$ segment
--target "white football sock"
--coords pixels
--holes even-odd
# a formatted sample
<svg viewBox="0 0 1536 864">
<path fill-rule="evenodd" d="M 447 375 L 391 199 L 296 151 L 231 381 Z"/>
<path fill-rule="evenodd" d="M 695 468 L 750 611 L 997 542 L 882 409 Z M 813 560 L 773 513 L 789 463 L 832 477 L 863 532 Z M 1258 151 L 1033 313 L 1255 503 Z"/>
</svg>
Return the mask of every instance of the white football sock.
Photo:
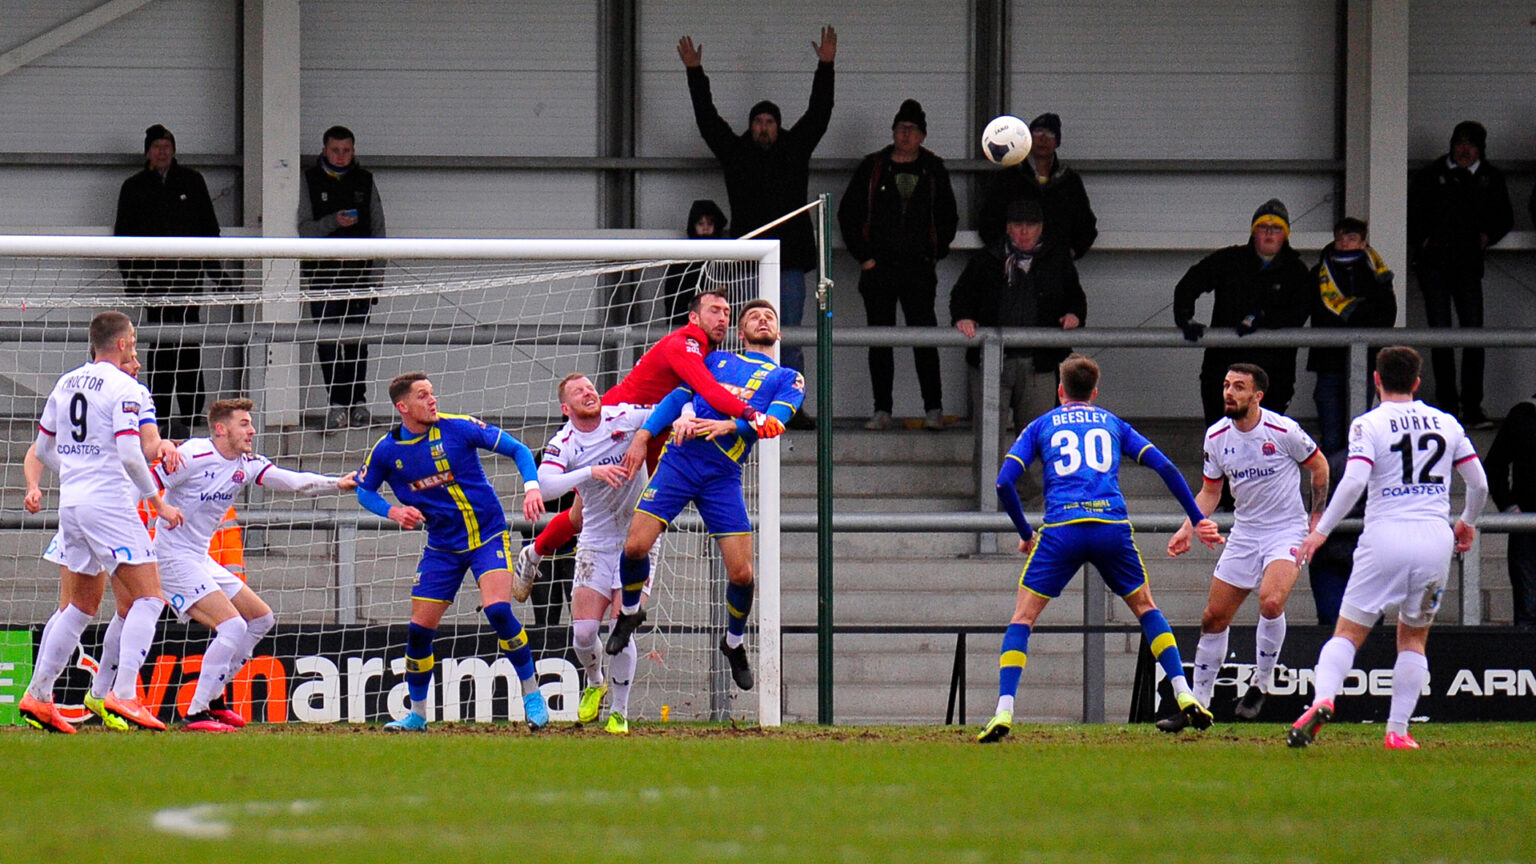
<svg viewBox="0 0 1536 864">
<path fill-rule="evenodd" d="M 46 623 L 41 633 L 39 640 L 39 645 L 45 644 L 49 637 L 50 633 L 62 615 L 64 610 L 63 607 L 55 610 Z"/>
<path fill-rule="evenodd" d="M 744 636 L 727 632 L 725 639 L 725 643 L 728 648 L 735 649 L 744 643 Z"/>
<path fill-rule="evenodd" d="M 36 699 L 43 701 L 52 701 L 54 685 L 79 644 L 81 635 L 93 617 L 71 604 L 60 613 L 45 643 L 40 646 L 38 657 L 27 691 Z"/>
<path fill-rule="evenodd" d="M 1272 683 L 1273 672 L 1286 635 L 1287 625 L 1286 617 L 1283 612 L 1274 618 L 1260 617 L 1255 631 L 1256 651 L 1256 664 L 1254 685 L 1259 687 L 1260 691 L 1267 694 Z"/>
<path fill-rule="evenodd" d="M 609 681 L 611 685 L 611 695 L 610 712 L 628 716 L 628 701 L 637 663 L 638 654 L 635 641 L 632 636 L 622 651 L 610 660 Z"/>
<path fill-rule="evenodd" d="M 231 682 L 253 655 L 256 647 L 259 643 L 275 625 L 275 615 L 270 612 L 245 622 L 246 628 L 235 657 L 231 661 L 227 677 Z"/>
<path fill-rule="evenodd" d="M 599 642 L 598 633 L 601 622 L 591 619 L 573 619 L 572 624 L 572 640 L 573 650 L 586 676 L 587 686 L 600 686 L 605 682 L 599 656 Z"/>
<path fill-rule="evenodd" d="M 1216 633 L 1202 633 L 1198 641 L 1193 670 L 1193 693 L 1202 705 L 1210 705 L 1214 692 L 1217 676 L 1226 658 L 1229 635 L 1229 629 L 1224 629 Z"/>
<path fill-rule="evenodd" d="M 1409 720 L 1425 685 L 1430 678 L 1426 655 L 1411 651 L 1400 651 L 1395 661 L 1391 700 L 1386 730 L 1407 736 Z"/>
<path fill-rule="evenodd" d="M 111 692 L 120 700 L 132 700 L 136 698 L 140 669 L 154 640 L 157 622 L 165 603 L 161 597 L 140 597 L 133 602 L 127 615 L 122 630 L 119 652 L 119 664 Z"/>
<path fill-rule="evenodd" d="M 122 629 L 125 622 L 121 615 L 115 613 L 105 632 L 97 670 L 90 688 L 90 693 L 94 698 L 103 699 L 111 692 L 117 669 Z"/>
<path fill-rule="evenodd" d="M 1006 711 L 1012 713 L 1015 700 L 1015 696 L 1000 696 L 998 701 L 997 708 L 995 713 L 1000 713 Z"/>
<path fill-rule="evenodd" d="M 1341 689 L 1344 678 L 1350 671 L 1356 651 L 1355 646 L 1347 639 L 1337 635 L 1328 640 L 1320 651 L 1318 662 L 1315 671 L 1314 689 L 1315 693 L 1314 703 L 1333 700 Z"/>
<path fill-rule="evenodd" d="M 217 634 L 205 652 L 197 684 L 187 712 L 189 716 L 206 711 L 210 702 L 222 691 L 231 673 L 231 661 L 235 658 L 247 631 L 246 621 L 236 614 L 216 627 Z"/>
</svg>

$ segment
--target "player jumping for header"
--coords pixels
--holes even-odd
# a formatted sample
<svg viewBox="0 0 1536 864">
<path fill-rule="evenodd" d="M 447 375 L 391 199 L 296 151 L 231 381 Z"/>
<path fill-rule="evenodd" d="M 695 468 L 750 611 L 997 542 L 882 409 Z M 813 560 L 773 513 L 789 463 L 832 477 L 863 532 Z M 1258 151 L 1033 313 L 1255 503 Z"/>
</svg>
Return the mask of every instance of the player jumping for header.
<svg viewBox="0 0 1536 864">
<path fill-rule="evenodd" d="M 725 416 L 685 386 L 657 406 L 625 456 L 626 469 L 638 470 L 646 440 L 672 424 L 675 442 L 663 453 L 656 472 L 635 509 L 619 568 L 622 586 L 621 612 L 604 647 L 609 655 L 619 654 L 647 615 L 639 601 L 650 572 L 649 553 L 662 532 L 690 501 L 696 506 L 708 532 L 716 538 L 727 572 L 727 632 L 719 646 L 730 662 L 733 678 L 740 689 L 750 690 L 754 682 L 743 640 L 754 592 L 751 526 L 743 494 L 742 467 L 757 439 L 752 423 Z M 738 329 L 746 349 L 740 353 L 714 351 L 705 360 L 713 376 L 780 427 L 797 411 L 805 395 L 803 377 L 792 369 L 778 365 L 770 356 L 780 336 L 777 312 L 769 301 L 758 299 L 744 304 Z M 680 421 L 682 406 L 691 400 L 697 417 L 690 421 Z"/>
</svg>

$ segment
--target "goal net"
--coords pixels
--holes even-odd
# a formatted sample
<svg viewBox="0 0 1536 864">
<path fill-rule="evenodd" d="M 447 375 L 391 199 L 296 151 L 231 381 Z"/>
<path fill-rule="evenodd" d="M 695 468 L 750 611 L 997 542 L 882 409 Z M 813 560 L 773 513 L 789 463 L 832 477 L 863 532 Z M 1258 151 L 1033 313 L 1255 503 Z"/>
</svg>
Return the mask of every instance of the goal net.
<svg viewBox="0 0 1536 864">
<path fill-rule="evenodd" d="M 14 721 L 42 627 L 59 603 L 58 567 L 40 559 L 55 527 L 56 477 L 45 476 L 42 512 L 24 512 L 22 462 L 44 400 L 59 375 L 87 359 L 89 319 L 103 309 L 123 309 L 139 326 L 140 378 L 154 393 L 163 434 L 208 435 L 202 416 L 214 399 L 243 396 L 256 402 L 257 449 L 285 468 L 334 474 L 354 470 L 398 420 L 385 390 L 392 376 L 417 369 L 430 373 L 443 412 L 474 415 L 509 431 L 537 454 L 563 422 L 554 388 L 563 375 L 581 371 L 604 391 L 621 379 L 644 350 L 679 324 L 689 297 L 702 286 L 722 290 L 734 306 L 759 295 L 777 302 L 777 244 L 770 241 L 535 241 L 0 237 L 0 383 L 6 476 L 0 538 L 0 725 Z M 238 709 L 259 721 L 369 722 L 405 714 L 404 649 L 412 583 L 425 538 L 362 510 L 351 494 L 302 498 L 252 487 L 235 500 L 247 583 L 274 609 L 278 624 L 228 689 Z M 779 723 L 778 560 L 778 441 L 765 441 L 748 471 L 747 501 L 756 521 L 758 594 L 747 642 L 759 685 L 753 694 L 735 690 L 716 644 L 725 627 L 724 574 L 713 545 L 690 508 L 664 536 L 630 706 L 630 718 Z M 523 717 L 516 676 L 479 609 L 477 589 L 467 577 L 439 630 L 430 720 L 485 722 Z M 570 566 L 548 560 L 530 602 L 513 605 L 535 650 L 540 681 L 555 720 L 573 721 L 584 680 L 570 647 Z M 167 611 L 139 681 L 144 701 L 167 720 L 184 713 L 211 632 L 197 624 L 181 625 Z M 113 605 L 109 594 L 56 692 L 61 706 L 79 706 Z M 481 453 L 519 545 L 533 536 L 520 515 L 522 480 L 512 459 Z"/>
</svg>

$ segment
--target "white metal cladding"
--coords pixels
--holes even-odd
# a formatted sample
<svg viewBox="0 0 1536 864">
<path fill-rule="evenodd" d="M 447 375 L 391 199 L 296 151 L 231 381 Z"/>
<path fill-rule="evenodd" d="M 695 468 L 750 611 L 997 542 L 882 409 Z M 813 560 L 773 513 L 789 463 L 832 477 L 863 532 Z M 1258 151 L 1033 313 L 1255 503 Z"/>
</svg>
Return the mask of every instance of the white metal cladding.
<svg viewBox="0 0 1536 864">
<path fill-rule="evenodd" d="M 85 227 L 93 231 L 110 233 L 115 217 L 117 200 L 122 183 L 138 169 L 134 167 L 89 167 L 35 165 L 0 167 L 0 230 L 45 232 Z M 220 226 L 227 232 L 239 223 L 238 201 L 240 190 L 240 174 L 233 168 L 200 168 L 195 157 L 186 161 L 204 175 Z"/>
<path fill-rule="evenodd" d="M 425 3 L 406 0 L 307 0 L 302 5 L 301 153 L 319 153 L 322 130 L 339 122 L 357 133 L 359 153 L 458 155 L 596 156 L 596 94 L 597 4 L 544 0 L 501 3 Z"/>
<path fill-rule="evenodd" d="M 1127 0 L 1082 4 L 1064 0 L 1014 0 L 1010 6 L 1010 107 L 1027 120 L 1046 110 L 1062 115 L 1065 158 L 1327 159 L 1334 157 L 1334 112 L 1336 4 L 1333 0 L 1277 0 L 1260 4 Z"/>
<path fill-rule="evenodd" d="M 223 0 L 155 0 L 0 77 L 0 152 L 142 153 L 144 129 L 157 121 L 173 130 L 181 154 L 230 154 L 237 151 L 237 5 Z M 99 0 L 7 0 L 0 15 L 0 51 L 9 51 L 100 5 Z"/>
<path fill-rule="evenodd" d="M 1410 160 L 1430 159 L 1447 151 L 1450 133 L 1457 122 L 1470 119 L 1483 123 L 1489 131 L 1488 149 L 1490 161 L 1536 159 L 1536 137 L 1530 133 L 1536 113 L 1536 90 L 1533 77 L 1532 6 L 1528 3 L 1494 0 L 1472 4 L 1450 0 L 1414 0 L 1409 13 L 1409 62 L 1408 149 Z"/>
</svg>

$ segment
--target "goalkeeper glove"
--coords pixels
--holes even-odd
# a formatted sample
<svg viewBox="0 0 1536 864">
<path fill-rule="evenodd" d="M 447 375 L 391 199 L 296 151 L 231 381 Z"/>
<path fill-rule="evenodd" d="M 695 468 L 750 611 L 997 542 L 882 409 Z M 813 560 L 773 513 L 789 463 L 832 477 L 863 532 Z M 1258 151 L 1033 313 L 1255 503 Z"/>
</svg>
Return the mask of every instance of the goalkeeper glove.
<svg viewBox="0 0 1536 864">
<path fill-rule="evenodd" d="M 1199 341 L 1205 331 L 1205 325 L 1194 321 L 1190 321 L 1179 325 L 1184 337 L 1187 341 L 1194 342 Z"/>
<path fill-rule="evenodd" d="M 760 412 L 749 423 L 757 437 L 762 440 L 778 437 L 784 433 L 785 429 L 784 423 L 776 417 L 765 412 Z"/>
</svg>

